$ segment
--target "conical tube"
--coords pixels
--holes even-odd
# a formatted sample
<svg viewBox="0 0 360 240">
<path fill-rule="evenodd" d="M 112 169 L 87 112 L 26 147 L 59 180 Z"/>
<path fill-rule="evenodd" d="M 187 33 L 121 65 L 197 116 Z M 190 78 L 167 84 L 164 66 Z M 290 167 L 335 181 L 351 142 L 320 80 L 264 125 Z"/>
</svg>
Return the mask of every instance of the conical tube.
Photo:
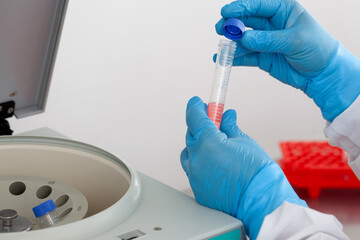
<svg viewBox="0 0 360 240">
<path fill-rule="evenodd" d="M 212 89 L 207 111 L 209 117 L 215 124 L 219 128 L 220 128 L 225 101 L 228 84 L 230 76 L 231 68 L 233 64 L 233 61 L 236 49 L 236 44 L 234 41 L 223 39 L 219 41 L 219 45 L 216 62 L 216 66 L 214 76 Z"/>
</svg>

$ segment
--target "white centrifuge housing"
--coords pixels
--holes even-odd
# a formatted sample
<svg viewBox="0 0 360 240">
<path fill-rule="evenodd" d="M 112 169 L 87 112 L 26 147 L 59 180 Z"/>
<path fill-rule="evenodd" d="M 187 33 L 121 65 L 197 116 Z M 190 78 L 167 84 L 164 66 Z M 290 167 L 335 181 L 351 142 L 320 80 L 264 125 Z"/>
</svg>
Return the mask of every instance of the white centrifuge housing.
<svg viewBox="0 0 360 240">
<path fill-rule="evenodd" d="M 124 161 L 109 153 L 93 146 L 70 140 L 53 130 L 46 128 L 15 136 L 0 137 L 0 240 L 60 239 L 93 240 L 174 239 L 245 239 L 243 225 L 240 221 L 225 214 L 199 205 L 194 199 L 130 168 Z M 19 118 L 42 112 L 44 108 L 68 1 L 64 0 L 1 0 L 0 5 L 0 31 L 1 35 L 0 50 L 0 134 L 9 136 L 12 132 L 6 119 L 14 115 Z M 57 207 L 54 211 L 61 221 L 53 227 L 41 228 L 38 220 L 33 213 L 32 208 L 51 199 Z M 9 215 L 15 211 L 17 215 Z"/>
</svg>

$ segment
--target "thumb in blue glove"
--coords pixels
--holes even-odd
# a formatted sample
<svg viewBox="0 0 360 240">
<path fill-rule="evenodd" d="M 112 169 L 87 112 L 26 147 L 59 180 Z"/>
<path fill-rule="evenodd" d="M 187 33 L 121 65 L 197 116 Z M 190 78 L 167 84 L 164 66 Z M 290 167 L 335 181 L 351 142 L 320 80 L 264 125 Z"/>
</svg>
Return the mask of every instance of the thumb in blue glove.
<svg viewBox="0 0 360 240">
<path fill-rule="evenodd" d="M 319 23 L 297 2 L 293 0 L 237 0 L 223 7 L 221 13 L 223 18 L 216 25 L 217 34 L 222 34 L 221 30 L 225 19 L 230 18 L 237 18 L 243 21 L 246 26 L 254 29 L 245 32 L 244 36 L 238 43 L 238 48 L 234 61 L 234 65 L 243 66 L 257 66 L 279 80 L 305 92 L 320 108 L 325 119 L 331 121 L 349 107 L 360 94 L 360 60 L 346 50 L 343 46 L 321 27 Z"/>
<path fill-rule="evenodd" d="M 199 97 L 194 97 L 188 102 L 186 117 L 188 128 L 186 136 L 186 147 L 181 154 L 181 160 L 182 166 L 187 175 L 196 199 L 202 205 L 225 212 L 243 221 L 246 232 L 252 240 L 256 238 L 265 216 L 271 213 L 285 201 L 305 206 L 305 202 L 299 199 L 288 182 L 280 167 L 276 164 L 256 142 L 241 131 L 236 124 L 236 114 L 235 110 L 229 110 L 224 113 L 220 130 L 211 122 L 206 113 L 206 106 Z"/>
</svg>

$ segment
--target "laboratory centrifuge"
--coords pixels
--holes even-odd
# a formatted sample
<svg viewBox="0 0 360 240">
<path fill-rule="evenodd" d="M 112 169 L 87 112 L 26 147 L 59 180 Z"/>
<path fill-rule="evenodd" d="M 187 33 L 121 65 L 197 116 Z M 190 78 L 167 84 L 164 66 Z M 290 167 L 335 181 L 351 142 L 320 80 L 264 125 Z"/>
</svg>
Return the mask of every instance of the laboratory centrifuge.
<svg viewBox="0 0 360 240">
<path fill-rule="evenodd" d="M 15 136 L 4 136 L 0 138 L 0 159 L 2 166 L 0 170 L 0 240 L 15 240 L 64 239 L 89 240 L 178 239 L 246 239 L 242 222 L 224 213 L 201 206 L 192 198 L 133 169 L 121 159 L 99 148 L 71 140 L 59 133 L 47 128 L 43 128 Z M 2 135 L 11 135 L 12 131 L 6 119 L 14 115 L 19 119 L 44 111 L 47 96 L 61 32 L 68 4 L 68 0 L 2 0 L 0 4 L 0 15 L 3 20 L 0 24 L 1 37 L 0 46 L 0 131 Z M 46 226 L 39 223 L 39 216 L 34 214 L 36 208 L 51 200 L 55 208 L 41 209 L 41 216 L 56 216 L 57 221 L 52 225 Z"/>
</svg>

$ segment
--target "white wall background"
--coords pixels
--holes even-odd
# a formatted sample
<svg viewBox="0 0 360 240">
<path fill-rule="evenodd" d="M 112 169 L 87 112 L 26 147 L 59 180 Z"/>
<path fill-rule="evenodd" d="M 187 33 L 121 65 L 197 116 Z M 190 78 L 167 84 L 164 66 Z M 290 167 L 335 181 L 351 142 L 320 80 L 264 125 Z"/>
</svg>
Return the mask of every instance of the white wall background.
<svg viewBox="0 0 360 240">
<path fill-rule="evenodd" d="M 197 95 L 206 101 L 209 97 L 214 69 L 212 57 L 216 51 L 219 38 L 213 27 L 220 17 L 220 8 L 230 1 L 216 0 L 151 0 L 124 1 L 114 0 L 71 0 L 69 6 L 56 66 L 54 73 L 46 113 L 21 120 L 11 120 L 11 125 L 17 133 L 45 126 L 50 127 L 74 139 L 92 144 L 105 149 L 117 155 L 137 170 L 185 192 L 190 188 L 180 163 L 179 156 L 185 144 L 184 138 L 186 129 L 185 118 L 186 103 L 190 97 Z M 299 91 L 275 81 L 266 73 L 254 68 L 233 68 L 226 106 L 238 110 L 239 126 L 262 145 L 275 160 L 280 157 L 278 142 L 282 140 L 313 139 L 324 139 L 323 130 L 325 123 L 315 104 Z M 301 2 L 321 24 L 355 54 L 360 56 L 360 36 L 358 32 L 360 19 L 358 12 L 360 1 L 301 0 Z"/>
</svg>

